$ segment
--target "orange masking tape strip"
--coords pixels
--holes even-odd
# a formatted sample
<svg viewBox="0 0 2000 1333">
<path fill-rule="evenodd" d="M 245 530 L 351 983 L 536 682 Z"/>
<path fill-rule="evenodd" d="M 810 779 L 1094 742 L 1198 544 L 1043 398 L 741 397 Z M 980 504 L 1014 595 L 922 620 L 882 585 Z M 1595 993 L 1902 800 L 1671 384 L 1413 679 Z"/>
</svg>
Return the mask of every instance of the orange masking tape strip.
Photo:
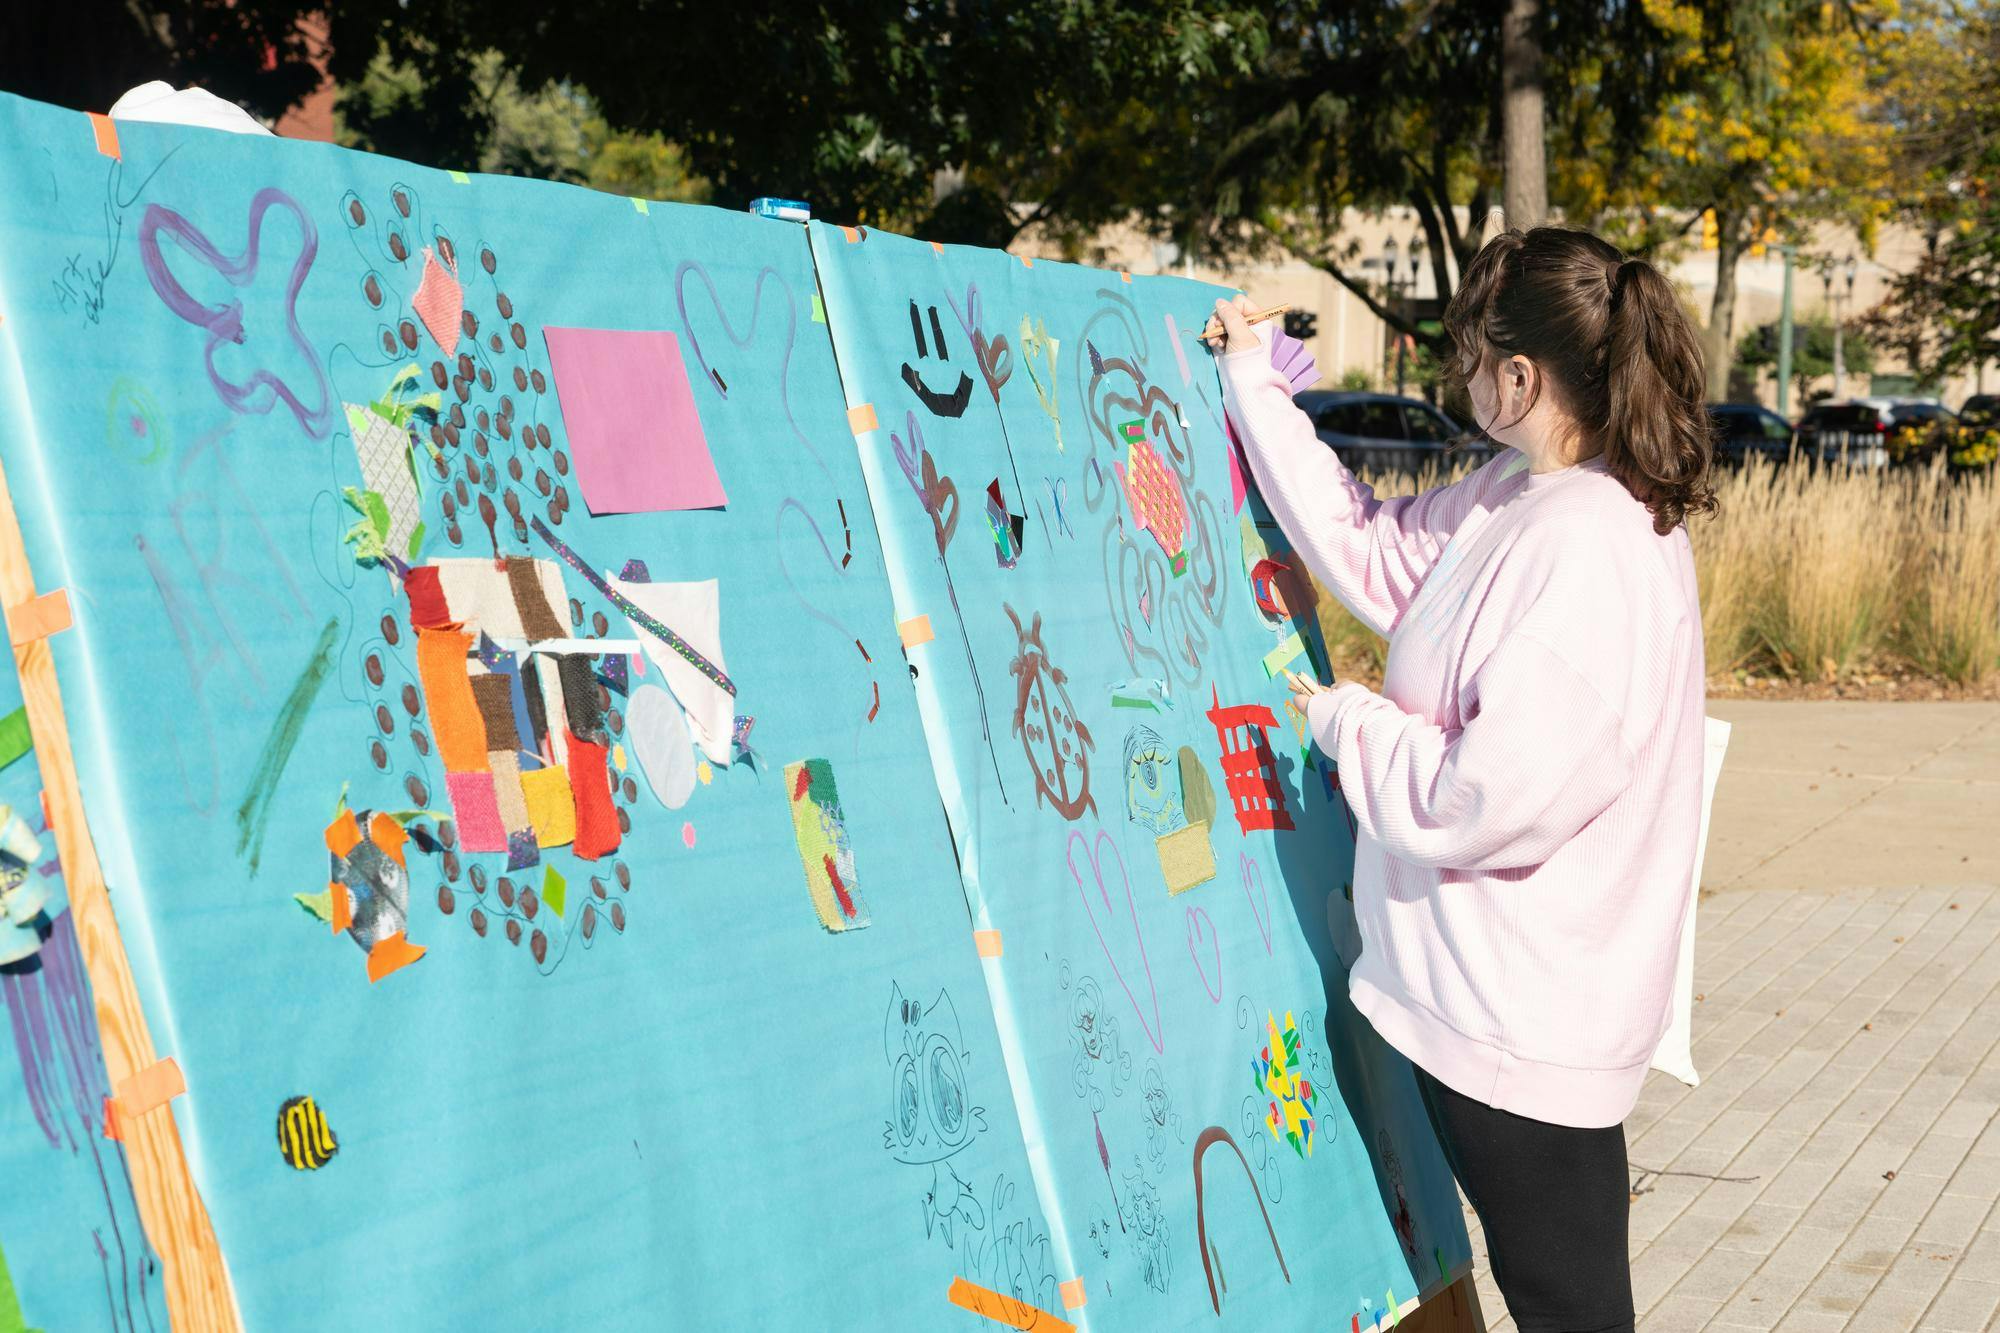
<svg viewBox="0 0 2000 1333">
<path fill-rule="evenodd" d="M 848 244 L 858 243 L 861 238 L 858 228 L 850 226 L 843 226 L 840 228 Z"/>
<path fill-rule="evenodd" d="M 933 241 L 930 243 L 935 252 L 941 256 L 944 252 L 944 244 Z"/>
<path fill-rule="evenodd" d="M 351 901 L 346 886 L 338 881 L 329 881 L 330 908 L 329 915 L 331 933 L 337 935 L 351 928 L 353 923 Z"/>
<path fill-rule="evenodd" d="M 906 648 L 915 646 L 934 640 L 934 632 L 928 615 L 924 614 L 899 622 L 899 633 L 902 643 Z"/>
<path fill-rule="evenodd" d="M 980 958 L 997 958 L 1003 955 L 1001 931 L 995 930 L 974 930 L 974 939 L 977 953 Z"/>
<path fill-rule="evenodd" d="M 847 414 L 851 432 L 857 436 L 877 429 L 879 421 L 871 402 L 849 408 Z"/>
<path fill-rule="evenodd" d="M 114 121 L 107 115 L 100 113 L 87 113 L 93 129 L 97 150 L 103 155 L 116 159 L 121 159 L 121 153 L 117 129 Z"/>
<path fill-rule="evenodd" d="M 1084 1307 L 1087 1302 L 1083 1278 L 1077 1277 L 1061 1284 L 1060 1292 L 1065 1311 Z"/>
<path fill-rule="evenodd" d="M 974 1313 L 1017 1329 L 1034 1329 L 1038 1333 L 1074 1333 L 1075 1326 L 1062 1318 L 1012 1297 L 969 1282 L 962 1277 L 955 1277 L 946 1295 L 952 1303 Z"/>
<path fill-rule="evenodd" d="M 119 1084 L 116 1093 L 117 1115 L 121 1123 L 145 1115 L 186 1092 L 185 1079 L 176 1062 L 170 1056 L 129 1076 Z"/>
<path fill-rule="evenodd" d="M 65 589 L 58 589 L 7 609 L 6 614 L 10 640 L 14 646 L 22 646 L 51 636 L 70 627 L 73 622 L 70 603 Z"/>
</svg>

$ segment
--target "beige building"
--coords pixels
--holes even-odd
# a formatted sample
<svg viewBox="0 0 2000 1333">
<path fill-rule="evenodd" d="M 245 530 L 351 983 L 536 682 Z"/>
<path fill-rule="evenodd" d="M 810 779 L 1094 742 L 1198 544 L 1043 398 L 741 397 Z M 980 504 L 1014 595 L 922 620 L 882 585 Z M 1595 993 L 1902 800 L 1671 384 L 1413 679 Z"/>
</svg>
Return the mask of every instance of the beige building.
<svg viewBox="0 0 2000 1333">
<path fill-rule="evenodd" d="M 1172 273 L 1239 287 L 1259 306 L 1287 303 L 1314 316 L 1317 328 L 1309 344 L 1324 375 L 1322 387 L 1336 386 L 1349 371 L 1367 376 L 1375 389 L 1394 389 L 1395 348 L 1390 329 L 1352 290 L 1311 264 L 1285 256 L 1227 269 L 1185 262 L 1176 249 L 1131 232 L 1107 232 L 1089 257 L 1091 262 L 1141 273 Z M 1793 316 L 1799 324 L 1836 310 L 1845 326 L 1883 300 L 1890 277 L 1913 266 L 1922 251 L 1922 237 L 1909 229 L 1886 230 L 1872 254 L 1865 252 L 1854 235 L 1828 228 L 1805 247 L 1793 270 Z M 1438 294 L 1428 254 L 1411 266 L 1411 245 L 1423 237 L 1414 210 L 1402 206 L 1377 214 L 1349 213 L 1340 243 L 1355 258 L 1350 271 L 1380 294 L 1393 242 L 1397 298 L 1434 310 Z M 1733 339 L 1779 316 L 1785 267 L 1780 254 L 1770 252 L 1739 261 Z M 1715 252 L 1689 246 L 1667 266 L 1700 324 L 1708 321 L 1716 278 Z M 1895 349 L 1876 348 L 1874 375 L 1847 374 L 1840 393 L 1845 397 L 1868 395 L 1880 379 L 1882 392 L 1909 393 L 1906 361 Z M 1989 362 L 1983 372 L 1955 377 L 1941 386 L 1937 397 L 1955 410 L 1969 394 L 2000 386 L 2000 362 Z M 1767 371 L 1755 387 L 1758 400 L 1776 406 L 1775 378 Z M 1833 393 L 1830 374 L 1808 385 L 1808 396 Z M 1016 247 L 1029 254 L 1052 254 L 1049 248 L 1028 240 Z M 1802 409 L 1795 387 L 1789 409 L 1795 418 Z M 1854 259 L 1854 279 L 1850 294 L 1844 266 Z M 1489 218 L 1489 230 L 1503 225 L 1497 209 Z"/>
</svg>

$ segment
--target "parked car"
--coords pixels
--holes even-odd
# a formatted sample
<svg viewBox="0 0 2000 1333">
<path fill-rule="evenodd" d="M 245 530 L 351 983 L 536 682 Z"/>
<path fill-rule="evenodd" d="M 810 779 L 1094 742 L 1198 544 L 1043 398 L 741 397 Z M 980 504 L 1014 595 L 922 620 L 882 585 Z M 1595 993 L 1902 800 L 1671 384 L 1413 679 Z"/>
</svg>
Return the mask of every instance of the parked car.
<svg viewBox="0 0 2000 1333">
<path fill-rule="evenodd" d="M 1842 463 L 1857 467 L 1882 467 L 1894 462 L 1919 462 L 1940 446 L 1955 429 L 1959 418 L 1933 398 L 1882 398 L 1877 397 L 1819 404 L 1807 412 L 1796 429 L 1800 451 L 1821 461 Z"/>
<path fill-rule="evenodd" d="M 1350 470 L 1419 472 L 1427 463 L 1447 467 L 1461 459 L 1479 464 L 1494 456 L 1491 444 L 1469 438 L 1468 430 L 1442 411 L 1419 399 L 1381 394 L 1352 392 L 1306 391 L 1294 399 L 1314 423 L 1316 432 Z M 1463 439 L 1469 442 L 1447 453 L 1447 447 Z"/>
<path fill-rule="evenodd" d="M 1968 398 L 1962 405 L 1959 412 L 1960 426 L 1968 428 L 1989 428 L 2000 425 L 2000 394 L 1979 394 Z"/>
<path fill-rule="evenodd" d="M 1730 403 L 1711 403 L 1708 410 L 1716 431 L 1714 458 L 1719 463 L 1742 464 L 1752 457 L 1761 456 L 1775 462 L 1783 462 L 1790 456 L 1795 434 L 1790 423 L 1775 412 L 1756 404 Z"/>
</svg>

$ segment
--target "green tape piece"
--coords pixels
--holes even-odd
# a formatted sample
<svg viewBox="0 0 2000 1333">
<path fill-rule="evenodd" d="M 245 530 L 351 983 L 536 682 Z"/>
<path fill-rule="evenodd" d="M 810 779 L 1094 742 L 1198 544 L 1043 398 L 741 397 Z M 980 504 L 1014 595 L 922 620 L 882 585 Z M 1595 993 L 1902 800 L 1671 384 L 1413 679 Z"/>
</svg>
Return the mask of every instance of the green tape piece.
<svg viewBox="0 0 2000 1333">
<path fill-rule="evenodd" d="M 1274 678 L 1293 661 L 1306 653 L 1305 644 L 1300 634 L 1295 631 L 1263 658 L 1263 665 L 1268 677 Z"/>
<path fill-rule="evenodd" d="M 0 1333 L 40 1333 L 40 1331 L 29 1329 L 20 1307 L 15 1287 L 5 1259 L 4 1252 L 0 1252 Z"/>
<path fill-rule="evenodd" d="M 21 707 L 0 719 L 0 769 L 8 766 L 33 749 L 33 739 L 25 707 Z"/>
<path fill-rule="evenodd" d="M 825 309 L 820 295 L 816 291 L 811 298 L 811 313 L 812 321 L 818 323 L 826 323 Z"/>
<path fill-rule="evenodd" d="M 639 214 L 644 215 L 649 215 L 649 206 L 647 200 L 639 197 L 631 197 L 631 201 Z"/>
<path fill-rule="evenodd" d="M 545 875 L 541 895 L 542 902 L 559 916 L 564 914 L 566 899 L 566 879 L 551 865 L 545 865 Z"/>
<path fill-rule="evenodd" d="M 447 174 L 454 183 L 462 185 L 466 185 L 470 183 L 469 176 L 466 172 L 457 170 L 449 170 Z"/>
</svg>

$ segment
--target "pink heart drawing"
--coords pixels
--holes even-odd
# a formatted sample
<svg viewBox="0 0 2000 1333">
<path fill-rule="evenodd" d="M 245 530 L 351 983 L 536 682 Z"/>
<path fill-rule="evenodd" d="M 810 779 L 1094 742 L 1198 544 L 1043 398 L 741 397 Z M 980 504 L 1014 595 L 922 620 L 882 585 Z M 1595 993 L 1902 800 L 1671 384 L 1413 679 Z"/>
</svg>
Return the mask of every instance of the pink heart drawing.
<svg viewBox="0 0 2000 1333">
<path fill-rule="evenodd" d="M 1220 1003 L 1222 997 L 1219 937 L 1206 911 L 1199 907 L 1190 907 L 1186 914 L 1187 931 L 1189 952 L 1205 989 L 1214 1003 Z M 1216 982 L 1211 987 L 1207 971 L 1198 960 L 1197 940 L 1205 933 L 1210 940 Z"/>
<path fill-rule="evenodd" d="M 1106 844 L 1122 885 L 1132 936 L 1138 948 L 1138 959 L 1145 973 L 1153 1020 L 1149 1023 L 1105 935 L 1098 908 L 1075 860 L 1077 846 L 1085 841 L 1081 830 L 1071 830 L 1067 853 L 1068 865 L 1105 957 L 1156 1052 L 1164 1054 L 1157 990 L 1152 975 L 1127 873 L 1111 836 L 1101 828 L 1086 851 L 1096 890 L 1107 920 L 1113 910 L 1113 901 L 1105 885 L 1103 864 L 1097 847 Z"/>
<path fill-rule="evenodd" d="M 1271 920 L 1267 894 L 1262 879 L 1260 866 L 1246 853 L 1240 853 L 1240 871 L 1245 893 L 1268 955 L 1272 954 Z M 1253 879 L 1255 883 L 1255 895 L 1251 888 Z"/>
</svg>

